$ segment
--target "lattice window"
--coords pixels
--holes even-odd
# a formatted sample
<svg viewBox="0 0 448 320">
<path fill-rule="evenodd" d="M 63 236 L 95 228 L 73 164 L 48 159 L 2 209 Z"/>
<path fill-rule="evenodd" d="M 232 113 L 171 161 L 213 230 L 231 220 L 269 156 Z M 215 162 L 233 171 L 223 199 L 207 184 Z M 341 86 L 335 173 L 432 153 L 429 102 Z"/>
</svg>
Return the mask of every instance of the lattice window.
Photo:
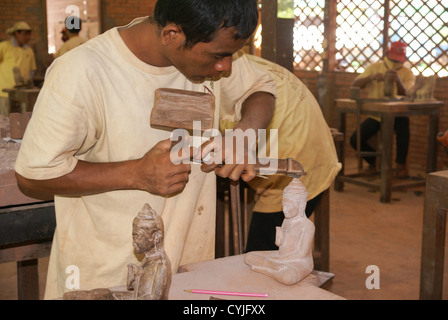
<svg viewBox="0 0 448 320">
<path fill-rule="evenodd" d="M 391 41 L 396 41 L 401 39 L 408 44 L 407 55 L 414 74 L 421 74 L 424 76 L 430 76 L 436 74 L 441 77 L 448 76 L 448 57 L 447 53 L 448 47 L 448 0 L 437 1 L 435 0 L 416 0 L 410 1 L 390 0 L 390 20 L 389 36 Z"/>
<path fill-rule="evenodd" d="M 383 55 L 382 48 L 383 38 L 382 31 L 384 28 L 384 14 L 383 1 L 375 0 L 360 0 L 356 1 L 348 0 L 340 0 L 337 5 L 338 15 L 336 21 L 338 26 L 336 30 L 336 58 L 338 69 L 350 72 L 362 72 L 366 64 L 369 64 L 378 61 Z"/>
<path fill-rule="evenodd" d="M 402 40 L 408 44 L 408 63 L 414 74 L 421 74 L 428 76 L 435 74 L 441 77 L 448 76 L 448 0 L 337 0 L 336 57 L 337 69 L 352 72 L 363 72 L 366 66 L 377 61 L 383 57 L 384 34 L 384 20 L 388 19 L 389 27 L 387 31 L 388 41 Z M 325 1 L 314 0 L 310 1 L 294 0 L 295 27 L 294 32 L 294 63 L 296 68 L 318 71 L 322 70 L 322 58 L 324 38 L 324 27 L 323 23 Z M 389 12 L 383 12 L 386 2 L 389 6 Z"/>
<path fill-rule="evenodd" d="M 324 31 L 324 23 L 323 25 L 325 0 L 311 0 L 306 1 L 300 0 L 295 0 L 294 5 L 295 24 L 294 29 L 294 63 L 295 67 L 306 70 L 322 70 L 323 65 L 322 60 L 323 47 L 322 46 L 324 39 L 323 33 Z"/>
</svg>

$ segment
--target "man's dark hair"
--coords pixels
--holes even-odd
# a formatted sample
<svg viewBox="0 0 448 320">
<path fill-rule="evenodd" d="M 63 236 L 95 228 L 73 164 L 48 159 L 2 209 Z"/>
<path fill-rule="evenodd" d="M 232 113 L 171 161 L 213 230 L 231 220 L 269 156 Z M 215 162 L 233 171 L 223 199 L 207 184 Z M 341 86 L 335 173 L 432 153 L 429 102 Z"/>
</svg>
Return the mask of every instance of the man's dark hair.
<svg viewBox="0 0 448 320">
<path fill-rule="evenodd" d="M 80 18 L 76 16 L 70 16 L 66 18 L 65 22 L 65 26 L 66 28 L 70 33 L 77 34 L 81 31 L 81 27 L 82 23 Z"/>
<path fill-rule="evenodd" d="M 236 32 L 235 39 L 248 39 L 255 30 L 258 20 L 257 0 L 158 0 L 155 6 L 154 17 L 159 26 L 163 27 L 170 23 L 175 23 L 181 27 L 186 37 L 185 47 L 190 48 L 199 42 L 208 42 L 212 41 L 217 31 L 222 28 L 235 28 Z"/>
</svg>

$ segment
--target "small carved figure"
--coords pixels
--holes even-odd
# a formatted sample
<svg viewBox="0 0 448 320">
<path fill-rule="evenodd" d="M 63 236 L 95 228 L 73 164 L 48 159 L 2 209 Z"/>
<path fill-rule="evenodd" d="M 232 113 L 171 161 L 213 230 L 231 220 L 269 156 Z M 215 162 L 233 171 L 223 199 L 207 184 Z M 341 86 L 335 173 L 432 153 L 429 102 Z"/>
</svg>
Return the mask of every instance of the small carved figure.
<svg viewBox="0 0 448 320">
<path fill-rule="evenodd" d="M 425 77 L 420 74 L 416 79 L 415 85 L 407 91 L 406 95 L 408 100 L 413 101 L 421 101 L 434 100 L 433 95 L 435 85 L 436 81 L 436 76 Z"/>
<path fill-rule="evenodd" d="M 171 265 L 168 257 L 163 247 L 163 242 L 164 230 L 162 218 L 146 203 L 143 208 L 134 220 L 133 225 L 133 232 L 134 246 L 136 253 L 144 253 L 145 256 L 140 267 L 132 263 L 128 265 L 127 290 L 133 290 L 132 299 L 139 300 L 167 300 L 171 283 Z"/>
<path fill-rule="evenodd" d="M 64 300 L 109 300 L 113 299 L 118 300 L 167 300 L 171 283 L 171 265 L 168 257 L 163 247 L 163 242 L 164 230 L 162 218 L 146 203 L 133 222 L 133 243 L 136 253 L 140 254 L 144 253 L 145 256 L 140 266 L 133 264 L 128 264 L 127 291 L 112 291 L 108 289 L 97 289 L 85 291 L 73 291 L 65 293 L 63 297 Z"/>
<path fill-rule="evenodd" d="M 250 265 L 252 270 L 269 276 L 286 285 L 291 285 L 299 282 L 311 273 L 314 267 L 312 253 L 314 235 L 315 229 L 314 224 L 305 216 L 305 210 L 307 199 L 307 192 L 302 182 L 295 177 L 284 190 L 282 204 L 285 217 L 281 227 L 277 227 L 276 234 L 276 244 L 280 250 L 272 251 L 255 251 L 247 253 L 244 259 L 246 264 Z"/>
<path fill-rule="evenodd" d="M 436 80 L 437 76 L 431 76 L 427 78 L 424 85 L 421 89 L 416 92 L 417 98 L 416 96 L 416 100 L 424 100 L 422 101 L 429 100 L 434 100 L 433 95 Z"/>
</svg>

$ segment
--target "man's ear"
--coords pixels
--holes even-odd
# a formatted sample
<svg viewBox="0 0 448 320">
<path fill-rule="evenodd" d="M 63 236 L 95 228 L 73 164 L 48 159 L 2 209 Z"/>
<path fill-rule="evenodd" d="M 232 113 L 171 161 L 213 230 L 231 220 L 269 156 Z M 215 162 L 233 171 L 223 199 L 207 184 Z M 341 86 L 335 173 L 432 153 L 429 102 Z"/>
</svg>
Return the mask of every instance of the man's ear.
<svg viewBox="0 0 448 320">
<path fill-rule="evenodd" d="M 166 46 L 174 44 L 175 45 L 179 45 L 183 44 L 185 40 L 185 36 L 183 32 L 181 27 L 176 24 L 172 23 L 168 23 L 165 27 L 162 28 L 161 35 L 162 45 Z"/>
</svg>

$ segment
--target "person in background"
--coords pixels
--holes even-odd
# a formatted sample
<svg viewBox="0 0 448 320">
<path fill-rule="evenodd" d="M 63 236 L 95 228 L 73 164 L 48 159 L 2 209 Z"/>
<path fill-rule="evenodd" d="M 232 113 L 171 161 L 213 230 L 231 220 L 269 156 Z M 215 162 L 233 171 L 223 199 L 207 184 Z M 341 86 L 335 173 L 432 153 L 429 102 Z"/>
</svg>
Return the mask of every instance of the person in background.
<svg viewBox="0 0 448 320">
<path fill-rule="evenodd" d="M 15 25 L 7 30 L 7 33 L 13 37 L 9 40 L 5 40 L 0 43 L 0 115 L 8 116 L 11 108 L 7 92 L 4 92 L 3 89 L 13 88 L 17 85 L 24 85 L 32 83 L 33 76 L 36 69 L 36 64 L 34 52 L 28 44 L 30 40 L 32 31 L 29 25 L 26 22 L 22 21 L 15 24 Z M 19 71 L 18 75 L 14 76 L 14 69 Z M 20 83 L 15 82 L 18 77 L 20 79 Z"/>
<path fill-rule="evenodd" d="M 64 43 L 69 40 L 69 37 L 67 28 L 64 26 L 65 27 L 61 30 L 60 34 L 61 32 L 61 39 Z"/>
<path fill-rule="evenodd" d="M 62 35 L 62 39 L 64 43 L 59 50 L 55 53 L 55 59 L 74 48 L 79 46 L 87 41 L 86 39 L 79 35 L 80 31 L 81 31 L 82 25 L 81 19 L 76 16 L 68 16 L 65 21 L 65 28 L 61 31 Z"/>
<path fill-rule="evenodd" d="M 398 96 L 406 96 L 406 91 L 413 87 L 415 83 L 415 77 L 411 70 L 403 65 L 406 59 L 406 51 L 407 45 L 401 41 L 391 42 L 387 54 L 383 61 L 379 61 L 367 67 L 364 72 L 355 79 L 352 85 L 353 87 L 368 88 L 368 98 L 375 99 L 395 98 Z M 396 135 L 396 166 L 395 175 L 400 178 L 404 178 L 408 176 L 407 159 L 410 135 L 409 122 L 409 117 L 395 117 L 394 128 Z M 361 152 L 375 152 L 374 148 L 368 144 L 368 140 L 380 130 L 380 117 L 370 116 L 361 123 L 360 130 L 360 140 Z M 366 156 L 362 158 L 369 163 L 365 173 L 372 173 L 376 171 L 376 157 L 372 156 Z M 355 130 L 350 139 L 351 146 L 355 149 L 357 148 L 357 131 Z"/>
<path fill-rule="evenodd" d="M 308 199 L 306 209 L 306 216 L 310 217 L 320 199 L 323 192 L 328 189 L 341 167 L 338 160 L 332 134 L 324 118 L 319 105 L 309 89 L 291 72 L 279 65 L 262 58 L 239 51 L 234 57 L 236 61 L 244 57 L 248 59 L 253 67 L 261 71 L 267 72 L 275 80 L 277 96 L 275 110 L 272 119 L 267 128 L 267 156 L 269 157 L 271 142 L 276 141 L 278 149 L 278 159 L 293 158 L 301 164 L 307 174 L 300 178 L 308 193 Z M 264 178 L 256 177 L 247 183 L 255 192 L 255 202 L 247 240 L 246 251 L 278 250 L 278 246 L 275 243 L 276 227 L 283 223 L 284 215 L 282 204 L 283 191 L 293 178 L 282 175 L 268 175 Z M 233 128 L 234 124 L 229 121 L 221 120 L 220 127 L 222 131 Z M 277 133 L 271 129 L 278 130 Z"/>
</svg>

